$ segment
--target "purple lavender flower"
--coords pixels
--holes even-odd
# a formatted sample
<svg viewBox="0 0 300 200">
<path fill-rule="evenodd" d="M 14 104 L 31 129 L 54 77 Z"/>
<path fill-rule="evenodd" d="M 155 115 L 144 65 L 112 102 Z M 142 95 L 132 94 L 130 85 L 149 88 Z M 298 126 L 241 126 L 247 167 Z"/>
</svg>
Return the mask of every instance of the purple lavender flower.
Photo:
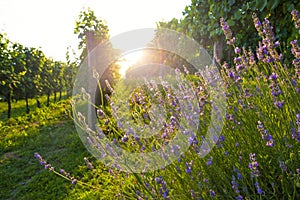
<svg viewBox="0 0 300 200">
<path fill-rule="evenodd" d="M 242 64 L 238 64 L 237 66 L 236 64 L 236 68 L 238 72 L 245 68 Z"/>
<path fill-rule="evenodd" d="M 293 127 L 291 129 L 291 135 L 292 139 L 296 139 L 297 135 L 296 133 L 296 129 L 297 128 Z"/>
<path fill-rule="evenodd" d="M 241 49 L 238 47 L 235 48 L 235 53 L 238 54 L 241 52 Z"/>
<path fill-rule="evenodd" d="M 180 146 L 178 145 L 173 145 L 172 149 L 172 153 L 174 153 L 176 155 L 180 155 Z"/>
<path fill-rule="evenodd" d="M 279 43 L 281 42 L 277 41 L 275 42 L 273 47 L 275 48 L 279 46 L 281 44 Z"/>
<path fill-rule="evenodd" d="M 40 160 L 40 165 L 45 165 L 47 163 L 43 160 Z"/>
<path fill-rule="evenodd" d="M 193 199 L 195 196 L 195 194 L 194 190 L 190 190 L 191 196 Z"/>
<path fill-rule="evenodd" d="M 298 44 L 298 41 L 296 40 L 294 40 L 289 43 L 293 46 L 292 47 L 291 51 L 295 58 L 292 63 L 295 67 L 295 75 L 299 80 L 300 78 L 300 48 Z M 295 84 L 295 88 L 297 85 L 298 84 Z M 300 18 L 299 20 L 299 25 L 300 23 Z M 299 31 L 300 33 L 300 28 Z"/>
<path fill-rule="evenodd" d="M 162 176 L 158 176 L 160 177 L 157 177 L 154 179 L 156 183 L 161 184 L 163 180 Z"/>
<path fill-rule="evenodd" d="M 224 135 L 220 135 L 220 137 L 219 137 L 221 142 L 224 142 L 225 140 L 225 139 Z"/>
<path fill-rule="evenodd" d="M 139 197 L 141 194 L 139 190 L 136 190 L 136 193 Z"/>
<path fill-rule="evenodd" d="M 241 173 L 238 172 L 237 175 L 238 180 L 242 180 L 242 176 Z"/>
<path fill-rule="evenodd" d="M 283 101 L 275 101 L 274 104 L 277 108 L 281 109 L 283 106 L 285 102 Z"/>
<path fill-rule="evenodd" d="M 88 167 L 91 171 L 94 167 L 90 161 L 85 157 L 84 156 L 84 160 L 85 162 L 87 167 Z"/>
<path fill-rule="evenodd" d="M 225 35 L 227 42 L 227 44 L 232 45 L 235 43 L 235 37 L 233 37 L 232 32 L 228 24 L 225 20 L 224 18 L 220 18 L 220 24 Z"/>
<path fill-rule="evenodd" d="M 297 54 L 299 51 L 298 40 L 296 39 L 290 42 L 290 43 L 292 46 L 292 50 L 291 50 L 295 57 L 298 58 L 299 58 L 299 54 Z"/>
<path fill-rule="evenodd" d="M 298 86 L 297 85 L 297 82 L 293 77 L 291 81 L 291 82 L 294 87 Z"/>
<path fill-rule="evenodd" d="M 258 123 L 257 128 L 260 133 L 262 137 L 262 141 L 263 139 L 266 143 L 266 147 L 267 146 L 273 147 L 274 145 L 274 141 L 272 137 L 272 135 L 270 135 L 267 129 L 266 130 L 262 122 L 260 121 L 258 121 Z"/>
<path fill-rule="evenodd" d="M 291 12 L 292 16 L 292 20 L 296 23 L 295 24 L 296 29 L 298 29 L 298 33 L 300 34 L 300 20 L 299 15 L 297 10 L 292 10 Z"/>
<path fill-rule="evenodd" d="M 256 14 L 257 13 L 253 13 L 252 17 L 254 22 L 255 27 L 259 35 L 262 36 L 263 34 L 263 29 L 262 24 L 258 18 Z"/>
<path fill-rule="evenodd" d="M 259 60 L 265 63 L 268 63 L 276 61 L 276 62 L 281 60 L 282 59 L 282 55 L 278 54 L 278 52 L 274 49 L 280 45 L 279 41 L 275 41 L 275 37 L 273 32 L 273 28 L 270 24 L 269 20 L 266 17 L 263 22 L 263 23 L 260 22 L 255 12 L 252 16 L 255 26 L 256 30 L 257 30 L 260 37 L 262 37 L 262 42 L 259 42 L 259 47 L 257 50 L 257 56 Z"/>
<path fill-rule="evenodd" d="M 214 198 L 215 196 L 215 191 L 211 189 L 210 190 L 210 196 Z"/>
<path fill-rule="evenodd" d="M 73 182 L 71 182 L 73 186 L 74 185 L 78 182 L 78 180 L 74 178 L 70 180 Z"/>
<path fill-rule="evenodd" d="M 41 154 L 35 153 L 34 152 L 34 156 L 38 161 L 39 159 L 40 164 L 44 166 L 44 168 L 50 171 L 50 172 L 54 172 L 55 171 L 53 166 L 50 164 L 46 163 L 45 159 L 44 161 L 43 158 L 39 155 Z M 72 184 L 74 185 L 79 181 L 73 177 L 70 176 L 70 173 L 65 172 L 65 170 L 61 169 L 60 168 L 59 173 L 62 175 L 71 180 Z"/>
<path fill-rule="evenodd" d="M 175 127 L 176 123 L 177 125 L 176 117 L 172 116 L 170 118 L 170 123 L 172 127 Z"/>
<path fill-rule="evenodd" d="M 273 140 L 271 135 L 268 135 L 266 146 L 268 146 L 273 147 L 274 145 L 274 140 Z"/>
<path fill-rule="evenodd" d="M 198 143 L 198 141 L 195 134 L 193 133 L 191 133 L 191 135 L 188 139 L 189 146 L 190 145 L 197 145 Z"/>
<path fill-rule="evenodd" d="M 228 77 L 232 79 L 235 79 L 236 75 L 235 77 L 235 72 L 233 71 L 229 71 L 228 73 Z"/>
<path fill-rule="evenodd" d="M 123 137 L 122 136 L 121 141 L 125 143 L 126 142 L 129 140 L 129 136 L 126 132 Z"/>
<path fill-rule="evenodd" d="M 278 76 L 277 77 L 276 73 L 272 73 L 269 77 L 269 79 L 274 81 L 277 80 Z"/>
<path fill-rule="evenodd" d="M 243 196 L 242 195 L 238 195 L 236 198 L 236 200 L 243 200 Z"/>
<path fill-rule="evenodd" d="M 105 83 L 107 87 L 112 94 L 113 90 L 113 89 L 108 80 L 105 80 Z"/>
<path fill-rule="evenodd" d="M 264 194 L 264 192 L 260 187 L 258 182 L 254 182 L 256 183 L 254 184 L 257 190 L 257 193 L 260 195 Z"/>
<path fill-rule="evenodd" d="M 101 118 L 105 117 L 105 114 L 103 110 L 99 109 L 97 111 L 97 115 L 100 119 Z"/>
<path fill-rule="evenodd" d="M 191 166 L 188 162 L 184 163 L 186 164 L 186 171 L 190 176 L 191 174 Z"/>
<path fill-rule="evenodd" d="M 135 134 L 134 135 L 134 140 L 138 142 L 137 143 L 141 146 L 143 146 L 142 142 L 141 141 L 139 136 Z"/>
<path fill-rule="evenodd" d="M 293 128 L 292 131 L 292 138 L 299 142 L 300 142 L 300 114 L 296 114 L 296 125 L 298 126 L 298 130 L 296 134 L 296 128 Z"/>
<path fill-rule="evenodd" d="M 271 87 L 271 94 L 274 98 L 273 97 L 274 102 L 274 106 L 275 104 L 276 108 L 280 108 L 279 109 L 283 107 L 284 103 L 284 102 L 282 99 L 280 102 L 279 97 L 279 96 L 283 94 L 282 89 L 281 91 L 280 86 L 278 80 L 278 75 L 276 73 L 272 73 L 269 77 L 269 80 L 271 80 L 270 89 Z"/>
<path fill-rule="evenodd" d="M 246 88 L 244 91 L 244 96 L 247 97 L 252 97 L 254 95 L 250 93 L 249 89 Z"/>
<path fill-rule="evenodd" d="M 236 180 L 235 176 L 232 176 L 232 182 L 231 180 L 232 189 L 238 194 L 240 193 L 240 189 L 239 191 L 238 186 L 239 186 Z"/>
<path fill-rule="evenodd" d="M 51 168 L 51 164 L 46 164 L 44 165 L 45 169 L 50 169 Z"/>
<path fill-rule="evenodd" d="M 286 166 L 285 162 L 281 161 L 278 162 L 280 163 L 279 166 L 283 172 L 286 172 L 287 170 L 287 164 Z"/>
<path fill-rule="evenodd" d="M 248 167 L 251 171 L 251 176 L 252 178 L 257 177 L 260 175 L 259 168 L 258 170 L 259 165 L 257 161 L 256 160 L 255 153 L 250 153 L 249 155 L 250 159 L 250 163 L 249 163 Z"/>
<path fill-rule="evenodd" d="M 168 198 L 169 194 L 169 191 L 167 190 L 165 190 L 163 194 L 163 198 L 166 199 L 170 199 Z"/>
<path fill-rule="evenodd" d="M 212 158 L 209 158 L 206 163 L 207 166 L 211 166 L 213 162 L 212 163 Z"/>
<path fill-rule="evenodd" d="M 34 153 L 34 157 L 39 160 L 42 160 L 42 156 L 41 158 L 40 154 L 36 153 Z"/>
<path fill-rule="evenodd" d="M 39 155 L 41 154 L 35 153 L 34 152 L 34 157 L 39 161 L 40 165 L 44 166 L 45 168 L 46 169 L 50 169 L 48 170 L 52 169 L 51 165 L 46 163 L 46 161 Z"/>
<path fill-rule="evenodd" d="M 63 175 L 67 177 L 71 176 L 70 175 L 70 174 L 65 171 L 66 170 L 60 169 L 59 172 Z"/>
<path fill-rule="evenodd" d="M 168 191 L 166 183 L 163 179 L 162 176 L 158 176 L 160 177 L 157 177 L 154 179 L 156 183 L 161 185 L 161 187 L 159 189 L 160 194 L 163 195 L 164 200 L 165 199 L 169 199 L 169 189 Z"/>
</svg>

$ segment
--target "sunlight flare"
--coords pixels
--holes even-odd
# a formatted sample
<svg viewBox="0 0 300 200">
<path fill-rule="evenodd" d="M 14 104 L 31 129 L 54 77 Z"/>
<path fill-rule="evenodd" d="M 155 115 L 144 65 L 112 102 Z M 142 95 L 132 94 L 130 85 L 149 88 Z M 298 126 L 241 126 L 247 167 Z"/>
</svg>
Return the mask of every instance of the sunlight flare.
<svg viewBox="0 0 300 200">
<path fill-rule="evenodd" d="M 143 53 L 142 51 L 137 51 L 130 53 L 123 56 L 119 59 L 118 63 L 120 66 L 120 70 L 119 72 L 122 78 L 125 78 L 127 70 L 135 64 L 140 61 L 141 61 Z"/>
</svg>

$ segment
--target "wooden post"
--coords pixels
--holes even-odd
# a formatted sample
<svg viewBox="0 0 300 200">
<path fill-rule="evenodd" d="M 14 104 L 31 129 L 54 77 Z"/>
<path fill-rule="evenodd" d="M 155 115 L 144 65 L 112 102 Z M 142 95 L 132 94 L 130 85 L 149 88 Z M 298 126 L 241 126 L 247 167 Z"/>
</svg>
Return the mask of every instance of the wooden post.
<svg viewBox="0 0 300 200">
<path fill-rule="evenodd" d="M 86 80 L 88 80 L 88 88 L 86 88 L 88 93 L 90 94 L 90 101 L 94 103 L 95 99 L 96 84 L 95 83 L 96 81 L 93 76 L 93 68 L 97 67 L 96 66 L 96 54 L 94 50 L 98 44 L 97 38 L 94 31 L 87 31 L 85 32 L 86 38 L 87 52 L 88 66 L 88 70 Z M 94 105 L 88 104 L 88 125 L 90 129 L 95 130 L 96 118 Z"/>
</svg>

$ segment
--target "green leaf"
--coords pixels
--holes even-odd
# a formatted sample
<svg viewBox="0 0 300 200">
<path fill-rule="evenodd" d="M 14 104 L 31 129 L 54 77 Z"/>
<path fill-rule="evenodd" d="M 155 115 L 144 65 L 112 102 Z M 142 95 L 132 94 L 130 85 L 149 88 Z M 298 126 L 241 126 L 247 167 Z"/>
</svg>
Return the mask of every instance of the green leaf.
<svg viewBox="0 0 300 200">
<path fill-rule="evenodd" d="M 235 0 L 229 0 L 228 3 L 229 6 L 232 6 L 235 2 Z"/>
<path fill-rule="evenodd" d="M 235 24 L 235 23 L 232 19 L 228 19 L 230 20 L 227 20 L 228 25 L 230 26 L 234 26 Z"/>
<path fill-rule="evenodd" d="M 234 13 L 234 18 L 235 20 L 239 20 L 241 18 L 241 14 L 240 11 L 238 11 Z"/>
<path fill-rule="evenodd" d="M 288 9 L 287 7 L 288 12 L 290 12 L 295 9 L 294 5 L 293 4 L 289 4 Z"/>
<path fill-rule="evenodd" d="M 266 6 L 267 4 L 267 0 L 256 0 L 256 5 L 254 6 L 258 9 L 259 9 L 260 12 L 262 12 Z"/>
<path fill-rule="evenodd" d="M 269 1 L 267 7 L 269 10 L 273 10 L 278 6 L 279 2 L 279 0 L 272 0 L 274 1 Z"/>
</svg>

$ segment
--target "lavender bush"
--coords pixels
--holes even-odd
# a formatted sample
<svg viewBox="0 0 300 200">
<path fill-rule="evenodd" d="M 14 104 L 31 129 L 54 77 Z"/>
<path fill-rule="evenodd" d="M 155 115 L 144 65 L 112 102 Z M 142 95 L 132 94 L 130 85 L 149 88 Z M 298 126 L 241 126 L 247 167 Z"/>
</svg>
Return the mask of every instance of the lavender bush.
<svg viewBox="0 0 300 200">
<path fill-rule="evenodd" d="M 215 108 L 211 106 L 210 97 L 203 84 L 203 80 L 199 74 L 192 75 L 187 73 L 186 77 L 198 98 L 199 108 L 199 119 L 201 126 L 196 132 L 190 132 L 188 141 L 190 148 L 179 159 L 168 166 L 153 172 L 146 172 L 141 174 L 120 172 L 116 169 L 108 169 L 112 176 L 117 176 L 124 184 L 123 193 L 118 190 L 111 196 L 102 198 L 137 199 L 278 199 L 300 199 L 300 145 L 300 88 L 300 54 L 299 41 L 296 39 L 291 42 L 292 52 L 295 58 L 289 66 L 282 62 L 284 55 L 277 50 L 281 41 L 276 41 L 271 23 L 266 18 L 261 22 L 254 13 L 253 18 L 254 25 L 261 39 L 255 52 L 235 45 L 235 38 L 226 21 L 221 18 L 220 23 L 226 37 L 227 44 L 233 46 L 235 54 L 234 65 L 230 66 L 225 62 L 221 70 L 227 89 L 226 94 L 228 106 L 225 126 L 212 152 L 204 158 L 199 157 L 202 141 L 210 120 L 209 113 Z M 183 114 L 178 105 L 177 92 L 162 83 L 158 85 L 154 82 L 136 89 L 129 100 L 131 112 L 128 114 L 138 123 L 150 123 L 152 117 L 149 109 L 153 97 L 168 109 L 168 116 L 166 121 L 162 121 L 163 126 L 160 132 L 147 139 L 141 139 L 133 131 L 125 132 L 120 129 L 125 125 L 116 118 L 117 108 L 112 104 L 106 107 L 98 107 L 97 111 L 99 123 L 112 142 L 129 151 L 153 152 L 162 145 L 166 145 L 172 139 L 179 128 L 178 120 Z M 74 184 L 86 185 L 88 188 L 79 188 L 73 192 L 79 193 L 92 187 L 94 193 L 103 194 L 103 184 L 96 181 L 101 174 L 98 170 L 85 184 L 63 171 L 56 172 L 52 166 L 46 163 L 37 153 L 35 156 L 45 168 L 67 178 Z M 293 21 L 300 34 L 300 18 L 296 10 L 292 11 Z M 94 170 L 96 165 L 85 159 L 88 168 Z M 181 154 L 177 146 L 173 146 L 171 151 L 175 154 Z M 131 180 L 135 180 L 136 185 L 129 184 Z M 189 98 L 185 97 L 188 106 Z"/>
</svg>

